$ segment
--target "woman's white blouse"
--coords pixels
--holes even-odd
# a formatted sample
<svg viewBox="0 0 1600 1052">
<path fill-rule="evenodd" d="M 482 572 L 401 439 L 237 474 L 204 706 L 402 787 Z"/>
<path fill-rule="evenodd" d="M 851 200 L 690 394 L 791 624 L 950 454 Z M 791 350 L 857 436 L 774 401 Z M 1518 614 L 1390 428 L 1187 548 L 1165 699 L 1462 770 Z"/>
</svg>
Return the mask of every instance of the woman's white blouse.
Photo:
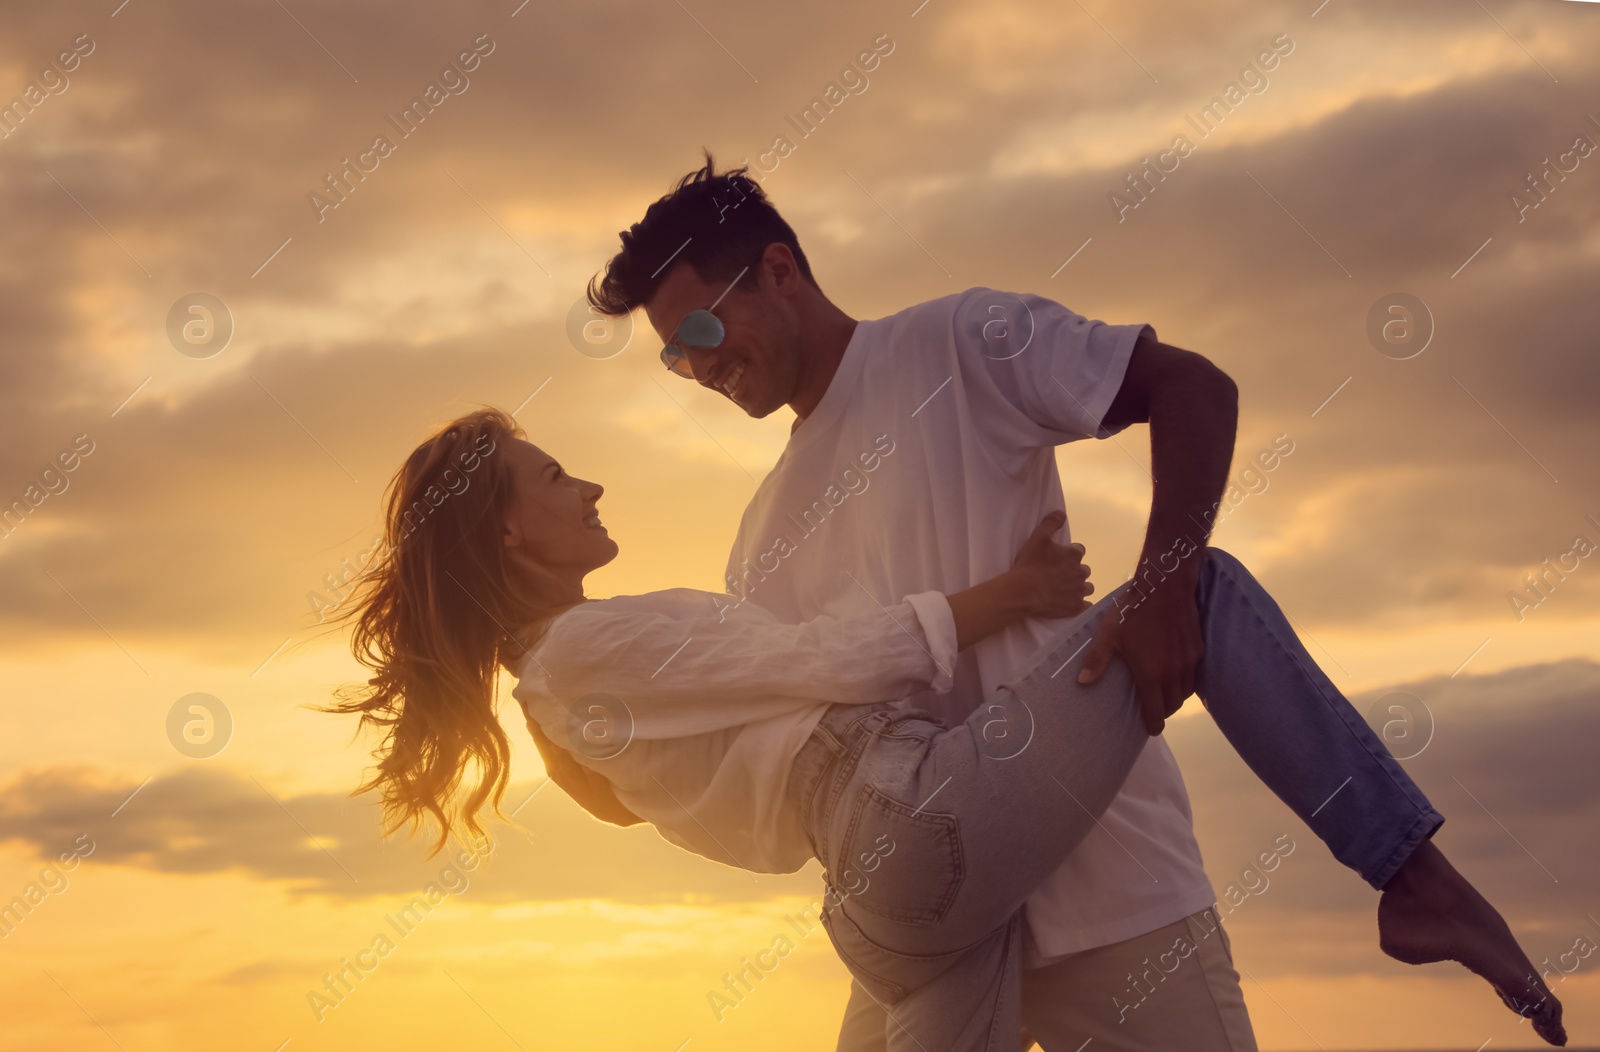
<svg viewBox="0 0 1600 1052">
<path fill-rule="evenodd" d="M 797 807 L 788 806 L 785 789 L 794 757 L 830 703 L 869 703 L 949 691 L 957 650 L 953 616 L 942 592 L 917 593 L 875 613 L 784 624 L 755 604 L 732 605 L 727 595 L 681 588 L 582 603 L 556 618 L 521 663 L 513 695 L 552 741 L 610 781 L 620 801 L 676 845 L 715 860 L 756 872 L 793 872 L 813 855 Z"/>
</svg>

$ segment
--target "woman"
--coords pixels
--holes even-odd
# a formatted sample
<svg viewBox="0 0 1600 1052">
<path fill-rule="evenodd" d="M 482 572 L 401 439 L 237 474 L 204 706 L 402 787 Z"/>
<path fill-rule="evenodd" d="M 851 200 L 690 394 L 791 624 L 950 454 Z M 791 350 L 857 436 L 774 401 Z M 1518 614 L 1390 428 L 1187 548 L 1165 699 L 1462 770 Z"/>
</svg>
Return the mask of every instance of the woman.
<svg viewBox="0 0 1600 1052">
<path fill-rule="evenodd" d="M 1115 594 L 1089 608 L 1086 572 L 1075 553 L 1051 542 L 1060 514 L 1042 521 L 1007 573 L 950 596 L 922 592 L 872 614 L 783 625 L 756 607 L 688 588 L 590 601 L 582 580 L 618 554 L 595 509 L 602 487 L 568 475 L 503 413 L 485 408 L 445 426 L 410 455 L 388 491 L 387 550 L 344 615 L 357 621 L 352 649 L 377 675 L 332 708 L 390 728 L 367 788 L 381 791 L 388 832 L 429 812 L 441 826 L 435 852 L 456 823 L 481 836 L 476 816 L 491 796 L 496 812 L 507 781 L 508 746 L 494 709 L 499 667 L 519 677 L 515 692 L 554 778 L 608 821 L 650 820 L 667 840 L 711 858 L 754 871 L 790 872 L 817 856 L 828 885 L 822 920 L 851 973 L 891 1012 L 890 1048 L 1015 1050 L 1019 1031 L 1017 984 L 1021 903 L 1088 832 L 1109 804 L 1146 739 L 1126 666 L 1117 660 L 1089 687 L 1076 684 L 1077 659 Z M 1564 1044 L 1559 1008 L 1497 913 L 1428 840 L 1442 819 L 1306 653 L 1271 599 L 1235 559 L 1211 548 L 1196 593 L 1206 647 L 1195 689 L 1240 755 L 1343 861 L 1380 890 L 1380 946 L 1407 963 L 1455 959 L 1477 972 L 1550 1043 Z M 1027 616 L 1076 617 L 1024 677 L 999 689 L 966 724 L 945 728 L 902 699 L 948 688 L 957 651 Z M 455 796 L 470 762 L 480 774 L 463 804 Z M 996 726 L 1030 728 L 1026 742 L 991 735 Z M 1332 794 L 1313 771 L 1346 775 Z"/>
</svg>

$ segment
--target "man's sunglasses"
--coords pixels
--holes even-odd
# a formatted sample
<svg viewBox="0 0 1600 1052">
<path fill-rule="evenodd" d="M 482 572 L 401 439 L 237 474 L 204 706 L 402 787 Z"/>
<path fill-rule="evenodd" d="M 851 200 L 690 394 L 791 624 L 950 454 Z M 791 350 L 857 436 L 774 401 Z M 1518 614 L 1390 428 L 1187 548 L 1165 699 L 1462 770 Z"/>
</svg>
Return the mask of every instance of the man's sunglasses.
<svg viewBox="0 0 1600 1052">
<path fill-rule="evenodd" d="M 694 309 L 681 321 L 675 333 L 673 341 L 666 344 L 660 353 L 661 362 L 672 372 L 683 377 L 693 379 L 694 371 L 684 347 L 711 349 L 719 347 L 726 335 L 724 324 L 712 312 L 751 268 L 746 265 L 709 308 Z"/>
<path fill-rule="evenodd" d="M 661 361 L 675 374 L 688 378 L 694 379 L 693 368 L 684 346 L 710 349 L 720 346 L 725 336 L 725 326 L 709 309 L 696 309 L 688 314 L 679 325 L 673 342 L 666 344 L 660 353 Z"/>
</svg>

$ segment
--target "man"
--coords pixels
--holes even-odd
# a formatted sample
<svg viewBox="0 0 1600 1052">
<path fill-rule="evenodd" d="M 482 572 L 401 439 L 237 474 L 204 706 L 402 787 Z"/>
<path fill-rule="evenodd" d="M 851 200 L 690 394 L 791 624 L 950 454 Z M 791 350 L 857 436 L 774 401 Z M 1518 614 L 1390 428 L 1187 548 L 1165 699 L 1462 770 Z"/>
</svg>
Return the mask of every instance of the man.
<svg viewBox="0 0 1600 1052">
<path fill-rule="evenodd" d="M 1099 675 L 1115 652 L 1127 660 L 1152 735 L 1191 693 L 1202 647 L 1195 593 L 1204 545 L 1230 468 L 1237 412 L 1235 383 L 1203 357 L 1159 342 L 1150 326 L 1104 326 L 1041 297 L 972 288 L 872 322 L 852 319 L 821 292 L 793 231 L 741 169 L 718 174 L 708 153 L 704 168 L 687 175 L 622 237 L 622 248 L 588 290 L 599 312 L 616 317 L 641 306 L 664 343 L 668 365 L 761 419 L 786 404 L 796 415 L 788 446 L 746 510 L 726 571 L 730 604 L 755 603 L 790 621 L 859 612 L 922 589 L 959 590 L 1005 569 L 1035 524 L 1065 506 L 1053 448 L 1083 437 L 1106 438 L 1133 423 L 1150 423 L 1154 493 L 1132 601 L 1103 623 L 1086 656 L 1085 682 Z M 1208 914 L 1215 897 L 1203 869 L 1181 776 L 1165 740 L 1154 736 L 1098 827 L 1027 903 L 1024 1022 L 1046 1050 L 1108 1049 L 1255 1050 L 1255 1042 L 1224 934 Z M 999 685 L 1023 671 L 1062 623 L 1035 619 L 962 653 L 950 694 L 909 699 L 951 721 L 963 720 Z M 854 982 L 838 1048 L 852 1052 L 886 1048 L 886 1011 Z M 998 710 L 986 737 L 997 761 L 1027 746 L 1027 712 Z M 1182 941 L 1197 949 L 1148 993 L 1150 965 Z"/>
</svg>

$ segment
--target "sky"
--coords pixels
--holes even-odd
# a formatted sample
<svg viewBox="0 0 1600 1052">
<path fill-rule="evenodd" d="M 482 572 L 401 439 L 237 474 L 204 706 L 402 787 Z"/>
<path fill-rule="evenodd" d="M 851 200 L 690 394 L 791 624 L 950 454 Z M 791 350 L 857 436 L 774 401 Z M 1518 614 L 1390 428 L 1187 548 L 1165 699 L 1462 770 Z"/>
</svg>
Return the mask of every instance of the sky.
<svg viewBox="0 0 1600 1052">
<path fill-rule="evenodd" d="M 1436 841 L 1498 906 L 1565 1002 L 1573 1045 L 1600 1044 L 1600 959 L 1570 952 L 1600 934 L 1600 558 L 1600 363 L 1592 335 L 1600 325 L 1600 5 L 1560 0 L 1180 5 L 1019 0 L 774 4 L 465 0 L 451 5 L 97 0 L 7 8 L 0 43 L 0 389 L 0 902 L 32 896 L 21 922 L 0 924 L 0 1049 L 400 1048 L 795 1049 L 831 1047 L 848 979 L 818 930 L 733 1009 L 716 1014 L 707 997 L 821 891 L 818 870 L 754 877 L 675 850 L 648 829 L 603 827 L 551 787 L 512 705 L 513 784 L 490 848 L 426 858 L 424 839 L 381 838 L 373 802 L 349 796 L 370 762 L 352 721 L 310 711 L 362 673 L 317 610 L 377 536 L 382 488 L 430 428 L 484 403 L 504 408 L 572 471 L 607 486 L 601 509 L 622 556 L 590 579 L 597 596 L 684 585 L 716 589 L 741 510 L 782 450 L 792 416 L 758 419 L 662 369 L 644 317 L 587 328 L 583 289 L 646 207 L 711 150 L 721 165 L 746 164 L 797 232 L 824 292 L 853 318 L 873 318 L 974 286 L 1038 293 L 1111 324 L 1151 323 L 1163 341 L 1205 354 L 1240 386 L 1230 506 L 1212 541 L 1242 559 L 1277 598 L 1330 678 L 1374 723 L 1448 819 Z M 1167 731 L 1183 769 L 1213 886 L 1246 888 L 1225 919 L 1262 1049 L 1507 1049 L 1533 1040 L 1476 979 L 1441 967 L 1410 969 L 1376 951 L 1375 901 L 1242 766 L 1194 700 Z M 1148 429 L 1059 450 L 1072 532 L 1104 585 L 1132 571 L 1150 502 Z M 387 934 L 392 948 L 333 1006 L 314 1007 L 325 978 Z M 210 705 L 221 751 L 185 742 L 172 714 Z M 1285 834 L 1301 847 L 1266 880 L 1246 867 Z M 833 83 L 850 90 L 820 124 L 799 117 Z M 437 107 L 420 123 L 402 115 L 433 83 Z M 364 169 L 340 194 L 327 185 L 348 159 Z M 432 909 L 390 921 L 432 886 Z"/>
</svg>

